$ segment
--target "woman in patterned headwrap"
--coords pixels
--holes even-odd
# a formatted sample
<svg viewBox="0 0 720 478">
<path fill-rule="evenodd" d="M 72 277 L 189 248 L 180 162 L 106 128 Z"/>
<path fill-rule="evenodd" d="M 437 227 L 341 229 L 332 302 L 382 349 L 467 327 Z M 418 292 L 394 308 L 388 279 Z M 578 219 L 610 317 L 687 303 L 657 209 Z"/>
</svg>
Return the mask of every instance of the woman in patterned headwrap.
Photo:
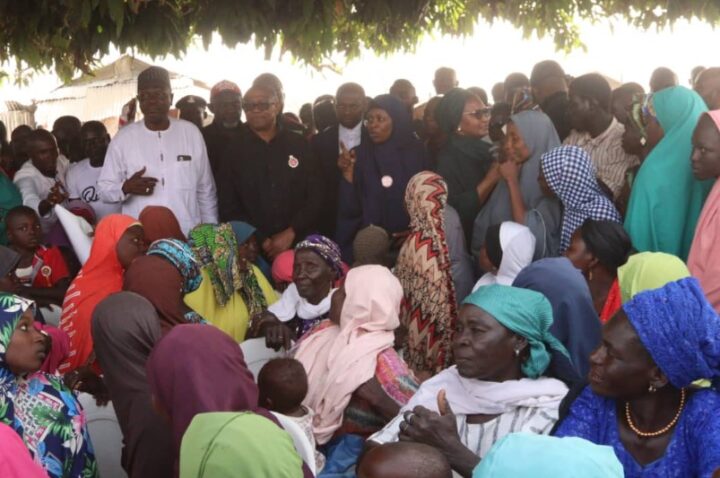
<svg viewBox="0 0 720 478">
<path fill-rule="evenodd" d="M 291 340 L 300 338 L 328 316 L 332 294 L 335 290 L 333 285 L 345 275 L 339 246 L 333 241 L 324 236 L 315 234 L 308 237 L 296 245 L 293 267 L 293 281 L 283 293 L 279 301 L 268 308 L 267 313 L 254 324 L 254 334 L 265 336 L 268 346 L 277 349 L 281 347 L 289 348 Z"/>
<path fill-rule="evenodd" d="M 276 295 L 266 278 L 257 267 L 248 261 L 230 224 L 224 223 L 219 225 L 204 224 L 196 227 L 190 233 L 190 243 L 201 266 L 202 283 L 198 289 L 185 297 L 185 303 L 209 321 L 239 342 L 245 339 L 251 317 L 264 311 L 268 305 L 274 303 L 277 299 Z"/>
<path fill-rule="evenodd" d="M 540 183 L 542 188 L 546 193 L 557 196 L 563 205 L 563 216 L 561 229 L 559 254 L 563 254 L 570 244 L 573 233 L 581 226 L 586 219 L 605 220 L 620 222 L 621 218 L 613 203 L 602 191 L 596 178 L 596 174 L 589 155 L 581 148 L 574 146 L 561 146 L 550 151 L 542 156 L 541 161 Z"/>
<path fill-rule="evenodd" d="M 187 306 L 183 301 L 185 295 L 197 290 L 202 281 L 199 265 L 191 249 L 186 243 L 176 239 L 162 239 L 152 243 L 145 256 L 137 258 L 129 267 L 124 276 L 123 289 L 141 295 L 151 302 L 157 311 L 163 333 L 167 333 L 174 326 L 186 323 L 202 323 L 206 322 L 198 312 Z"/>
<path fill-rule="evenodd" d="M 402 325 L 407 329 L 408 336 L 404 345 L 405 359 L 410 367 L 417 372 L 428 372 L 432 375 L 446 368 L 450 363 L 450 348 L 454 323 L 457 316 L 457 304 L 444 225 L 444 210 L 447 203 L 448 191 L 445 182 L 438 174 L 423 171 L 411 179 L 406 190 L 405 201 L 411 220 L 411 233 L 400 250 L 395 273 L 403 286 L 404 296 L 400 316 Z"/>
<path fill-rule="evenodd" d="M 50 478 L 92 478 L 99 475 L 88 433 L 85 414 L 76 398 L 59 377 L 39 372 L 46 353 L 44 336 L 33 326 L 33 303 L 17 296 L 0 293 L 0 422 L 11 427 L 23 440 L 34 461 L 41 466 Z M 10 445 L 3 441 L 2 448 Z M 33 476 L 28 473 L 21 476 Z"/>
</svg>

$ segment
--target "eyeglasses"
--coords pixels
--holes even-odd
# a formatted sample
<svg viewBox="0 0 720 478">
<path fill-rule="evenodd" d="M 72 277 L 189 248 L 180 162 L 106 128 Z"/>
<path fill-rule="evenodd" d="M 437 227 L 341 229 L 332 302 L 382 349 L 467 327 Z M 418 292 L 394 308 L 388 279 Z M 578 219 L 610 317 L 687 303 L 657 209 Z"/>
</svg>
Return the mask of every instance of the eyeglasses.
<svg viewBox="0 0 720 478">
<path fill-rule="evenodd" d="M 463 113 L 463 115 L 467 115 L 472 116 L 479 120 L 483 119 L 487 119 L 491 117 L 491 108 L 481 108 L 474 111 L 466 112 Z"/>
<path fill-rule="evenodd" d="M 263 112 L 268 110 L 272 105 L 276 104 L 276 102 L 258 102 L 254 103 L 244 103 L 241 108 L 246 112 L 251 112 L 256 111 Z"/>
</svg>

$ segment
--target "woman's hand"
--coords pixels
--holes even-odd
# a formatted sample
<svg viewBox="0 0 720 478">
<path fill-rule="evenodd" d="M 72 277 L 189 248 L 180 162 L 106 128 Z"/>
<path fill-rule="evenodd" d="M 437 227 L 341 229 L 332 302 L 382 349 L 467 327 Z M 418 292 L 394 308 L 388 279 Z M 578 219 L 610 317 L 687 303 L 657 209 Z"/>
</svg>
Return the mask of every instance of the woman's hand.
<svg viewBox="0 0 720 478">
<path fill-rule="evenodd" d="M 503 179 L 507 182 L 518 179 L 520 169 L 519 165 L 515 161 L 511 159 L 507 159 L 499 165 L 499 173 Z"/>
<path fill-rule="evenodd" d="M 401 441 L 411 441 L 432 446 L 442 451 L 453 449 L 458 445 L 463 446 L 459 439 L 456 418 L 446 400 L 444 389 L 438 395 L 438 402 L 441 413 L 433 412 L 422 406 L 417 406 L 413 410 L 404 413 L 404 420 L 400 425 L 400 433 L 399 437 Z"/>
<path fill-rule="evenodd" d="M 452 468 L 464 477 L 471 477 L 473 470 L 481 460 L 463 444 L 458 434 L 456 418 L 447 400 L 445 391 L 441 390 L 437 395 L 439 413 L 433 412 L 421 406 L 416 407 L 412 412 L 405 412 L 404 417 L 405 421 L 400 424 L 400 430 L 399 440 L 404 441 L 410 441 L 431 446 L 443 452 Z"/>
</svg>

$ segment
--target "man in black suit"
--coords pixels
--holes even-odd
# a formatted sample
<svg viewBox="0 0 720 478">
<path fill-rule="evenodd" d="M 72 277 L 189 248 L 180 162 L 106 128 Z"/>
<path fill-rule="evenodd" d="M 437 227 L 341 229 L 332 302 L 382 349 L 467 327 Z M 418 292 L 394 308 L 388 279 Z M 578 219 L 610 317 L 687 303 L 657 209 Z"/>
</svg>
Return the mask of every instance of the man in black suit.
<svg viewBox="0 0 720 478">
<path fill-rule="evenodd" d="M 339 184 L 341 174 L 337 164 L 343 148 L 350 152 L 363 141 L 368 141 L 367 132 L 363 124 L 364 115 L 367 109 L 367 102 L 364 90 L 361 86 L 355 83 L 347 83 L 340 86 L 336 93 L 335 106 L 338 121 L 338 125 L 326 129 L 312 138 L 312 147 L 314 155 L 319 161 L 322 171 L 325 193 L 322 215 L 320 221 L 320 229 L 321 233 L 331 238 L 335 236 L 335 229 L 337 218 L 337 200 Z"/>
</svg>

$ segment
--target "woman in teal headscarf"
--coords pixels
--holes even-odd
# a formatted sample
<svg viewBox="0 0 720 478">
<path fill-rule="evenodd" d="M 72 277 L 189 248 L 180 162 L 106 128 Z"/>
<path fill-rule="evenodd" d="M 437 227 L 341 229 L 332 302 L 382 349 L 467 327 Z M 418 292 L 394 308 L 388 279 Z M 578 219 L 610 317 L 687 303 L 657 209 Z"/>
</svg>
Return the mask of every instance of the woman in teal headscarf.
<svg viewBox="0 0 720 478">
<path fill-rule="evenodd" d="M 7 239 L 5 221 L 4 221 L 6 213 L 15 207 L 22 205 L 22 197 L 16 186 L 4 172 L 0 168 L 0 245 L 6 246 L 8 243 Z"/>
<path fill-rule="evenodd" d="M 650 97 L 644 109 L 648 145 L 652 150 L 643 163 L 633 185 L 625 222 L 625 227 L 638 251 L 654 251 L 667 252 L 686 260 L 693 239 L 696 223 L 712 183 L 697 181 L 693 176 L 689 159 L 692 151 L 691 138 L 700 116 L 707 109 L 702 99 L 697 93 L 681 86 L 660 90 Z"/>
<path fill-rule="evenodd" d="M 549 332 L 553 319 L 552 307 L 543 295 L 534 291 L 502 285 L 491 285 L 478 289 L 465 300 L 458 317 L 453 344 L 454 365 L 426 381 L 399 414 L 381 431 L 370 437 L 370 441 L 381 444 L 400 440 L 426 444 L 443 452 L 454 470 L 468 477 L 479 460 L 485 456 L 496 441 L 510 433 L 524 431 L 546 435 L 557 421 L 559 405 L 569 389 L 563 381 L 549 377 L 563 375 L 564 380 L 574 380 L 566 348 Z"/>
</svg>

